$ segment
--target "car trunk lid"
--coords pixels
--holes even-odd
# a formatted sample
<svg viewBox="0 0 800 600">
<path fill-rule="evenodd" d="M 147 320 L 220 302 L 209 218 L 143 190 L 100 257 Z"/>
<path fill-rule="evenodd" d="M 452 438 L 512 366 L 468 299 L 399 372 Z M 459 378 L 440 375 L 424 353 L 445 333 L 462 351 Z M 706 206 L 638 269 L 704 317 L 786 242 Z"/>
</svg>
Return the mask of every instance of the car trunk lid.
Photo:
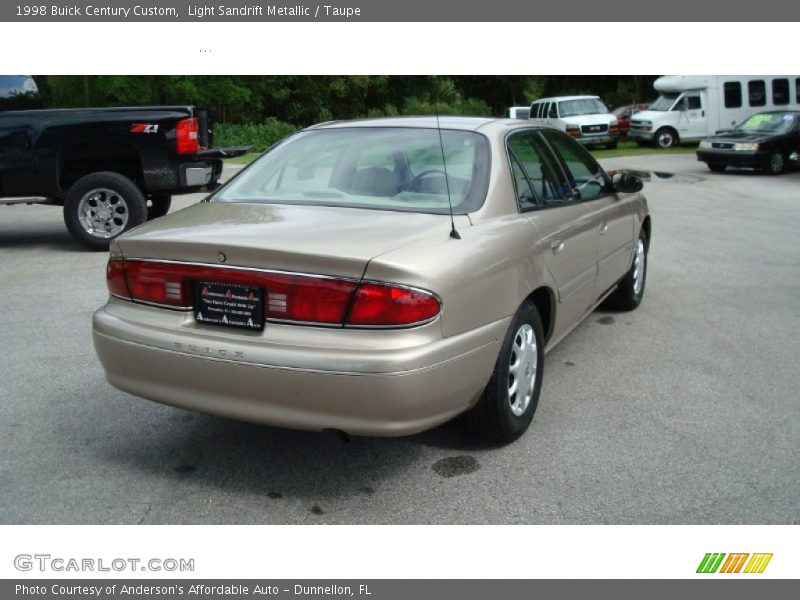
<svg viewBox="0 0 800 600">
<path fill-rule="evenodd" d="M 430 235 L 449 236 L 449 216 L 441 215 L 338 207 L 252 203 L 203 202 L 153 221 L 128 232 L 116 240 L 124 258 L 144 258 L 236 266 L 335 276 L 359 279 L 370 259 Z M 457 226 L 469 226 L 468 216 L 457 216 Z"/>
</svg>

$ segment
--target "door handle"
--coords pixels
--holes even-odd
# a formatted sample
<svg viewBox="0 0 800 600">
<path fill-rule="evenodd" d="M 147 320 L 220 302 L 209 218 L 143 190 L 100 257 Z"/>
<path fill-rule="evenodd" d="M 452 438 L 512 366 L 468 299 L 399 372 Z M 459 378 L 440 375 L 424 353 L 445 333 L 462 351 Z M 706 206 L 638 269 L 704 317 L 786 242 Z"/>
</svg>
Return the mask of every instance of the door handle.
<svg viewBox="0 0 800 600">
<path fill-rule="evenodd" d="M 556 254 L 560 253 L 564 249 L 565 245 L 561 239 L 555 239 L 551 241 L 550 246 L 553 253 Z"/>
<path fill-rule="evenodd" d="M 600 235 L 602 235 L 606 233 L 608 229 L 608 227 L 607 223 L 602 223 L 599 230 Z"/>
</svg>

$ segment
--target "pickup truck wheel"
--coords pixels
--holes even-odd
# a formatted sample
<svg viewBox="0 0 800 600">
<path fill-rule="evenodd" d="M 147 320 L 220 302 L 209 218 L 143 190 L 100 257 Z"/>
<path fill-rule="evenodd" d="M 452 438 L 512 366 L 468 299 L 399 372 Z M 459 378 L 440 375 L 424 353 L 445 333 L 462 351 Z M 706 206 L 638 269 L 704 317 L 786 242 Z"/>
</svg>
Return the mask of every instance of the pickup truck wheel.
<svg viewBox="0 0 800 600">
<path fill-rule="evenodd" d="M 136 185 L 126 177 L 116 172 L 98 172 L 84 176 L 72 185 L 66 195 L 64 206 L 64 217 L 65 223 L 72 236 L 83 245 L 92 250 L 107 250 L 112 239 L 129 229 L 145 222 L 147 215 L 146 199 Z"/>
<path fill-rule="evenodd" d="M 648 241 L 645 234 L 642 230 L 638 239 L 635 244 L 633 261 L 630 269 L 620 283 L 617 289 L 608 297 L 604 303 L 606 307 L 618 310 L 631 311 L 638 307 L 642 300 L 644 293 L 646 278 Z"/>
<path fill-rule="evenodd" d="M 618 146 L 618 142 L 616 141 L 614 141 L 607 144 L 606 145 L 606 149 L 611 150 L 613 150 L 617 148 Z"/>
<path fill-rule="evenodd" d="M 167 214 L 171 205 L 171 195 L 153 195 L 148 198 L 147 205 L 147 220 L 149 221 Z"/>
<path fill-rule="evenodd" d="M 544 343 L 542 322 L 534 303 L 528 300 L 524 302 L 513 319 L 504 339 L 493 373 L 477 405 L 466 415 L 468 424 L 480 436 L 495 442 L 507 443 L 512 442 L 528 429 L 536 409 L 541 389 L 544 364 Z"/>
</svg>

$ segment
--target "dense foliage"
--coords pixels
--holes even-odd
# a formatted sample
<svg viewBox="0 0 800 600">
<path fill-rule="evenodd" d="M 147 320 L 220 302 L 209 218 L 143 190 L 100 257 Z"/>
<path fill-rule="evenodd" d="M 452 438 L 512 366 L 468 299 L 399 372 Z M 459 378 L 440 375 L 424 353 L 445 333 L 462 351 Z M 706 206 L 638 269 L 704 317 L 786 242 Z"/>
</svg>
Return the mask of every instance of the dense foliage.
<svg viewBox="0 0 800 600">
<path fill-rule="evenodd" d="M 652 89 L 653 76 L 363 76 L 253 76 L 219 75 L 133 76 L 124 75 L 68 76 L 35 76 L 46 108 L 89 106 L 191 104 L 210 107 L 217 125 L 215 144 L 250 143 L 261 149 L 296 128 L 327 120 L 405 114 L 422 114 L 503 115 L 508 106 L 525 105 L 542 96 L 582 93 L 598 94 L 611 106 L 650 99 L 654 95 Z"/>
</svg>

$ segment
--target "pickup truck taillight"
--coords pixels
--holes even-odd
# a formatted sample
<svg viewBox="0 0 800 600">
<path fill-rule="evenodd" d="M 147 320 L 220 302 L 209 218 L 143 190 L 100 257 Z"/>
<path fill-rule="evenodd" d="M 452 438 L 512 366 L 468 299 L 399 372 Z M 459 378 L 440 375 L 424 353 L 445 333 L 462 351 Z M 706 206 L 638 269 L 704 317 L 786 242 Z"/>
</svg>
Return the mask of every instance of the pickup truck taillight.
<svg viewBox="0 0 800 600">
<path fill-rule="evenodd" d="M 200 150 L 199 137 L 199 130 L 197 118 L 193 117 L 178 121 L 176 128 L 176 151 L 180 154 L 195 154 Z"/>
<path fill-rule="evenodd" d="M 441 310 L 441 304 L 434 295 L 427 291 L 378 282 L 360 282 L 330 277 L 189 264 L 112 258 L 107 266 L 107 283 L 109 292 L 114 296 L 137 302 L 187 310 L 192 309 L 194 302 L 194 287 L 201 281 L 237 284 L 263 287 L 265 294 L 265 315 L 266 319 L 312 324 L 365 327 L 402 327 L 421 323 L 435 318 Z"/>
</svg>

